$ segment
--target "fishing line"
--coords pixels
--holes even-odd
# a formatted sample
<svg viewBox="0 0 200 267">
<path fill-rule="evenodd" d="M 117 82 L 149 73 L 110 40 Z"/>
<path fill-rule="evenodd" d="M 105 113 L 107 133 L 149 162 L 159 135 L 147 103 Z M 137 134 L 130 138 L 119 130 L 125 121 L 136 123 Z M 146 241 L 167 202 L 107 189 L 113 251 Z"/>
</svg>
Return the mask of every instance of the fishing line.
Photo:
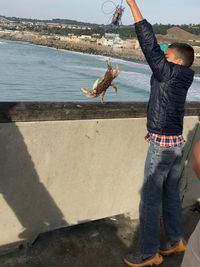
<svg viewBox="0 0 200 267">
<path fill-rule="evenodd" d="M 121 21 L 123 13 L 124 13 L 124 9 L 125 9 L 122 5 L 124 0 L 121 0 L 120 4 L 117 5 L 113 0 L 106 0 L 106 1 L 102 3 L 101 8 L 102 13 L 106 15 L 108 15 L 112 14 L 111 18 L 108 20 L 111 20 L 111 25 L 115 26 L 119 26 L 123 23 Z M 106 11 L 105 9 L 105 5 L 109 4 L 109 3 L 113 5 L 114 7 L 115 8 L 111 11 Z"/>
<path fill-rule="evenodd" d="M 108 15 L 112 14 L 107 23 L 109 25 L 105 26 L 105 32 L 108 31 L 113 33 L 112 43 L 110 51 L 109 55 L 110 54 L 111 56 L 114 46 L 115 39 L 116 37 L 114 35 L 114 31 L 122 25 L 122 16 L 124 12 L 125 8 L 122 5 L 124 0 L 121 0 L 120 3 L 121 4 L 117 4 L 112 0 L 107 0 L 102 3 L 101 8 L 103 14 Z M 105 10 L 105 5 L 108 5 L 106 4 L 111 4 L 115 7 L 114 8 L 113 10 L 108 12 L 108 11 Z M 108 22 L 110 21 L 111 23 Z"/>
<path fill-rule="evenodd" d="M 103 14 L 108 15 L 112 14 L 116 9 L 117 5 L 111 0 L 108 0 L 104 2 L 101 7 L 101 10 Z M 105 9 L 105 5 L 109 4 L 107 3 L 111 3 L 114 7 L 115 8 L 111 10 L 113 11 L 106 12 Z"/>
</svg>

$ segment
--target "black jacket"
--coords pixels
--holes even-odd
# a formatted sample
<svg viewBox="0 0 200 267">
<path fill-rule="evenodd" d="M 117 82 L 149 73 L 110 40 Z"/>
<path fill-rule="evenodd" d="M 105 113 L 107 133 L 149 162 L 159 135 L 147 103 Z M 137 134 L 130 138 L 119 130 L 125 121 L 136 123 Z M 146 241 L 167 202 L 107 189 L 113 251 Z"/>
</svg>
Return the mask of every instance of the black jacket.
<svg viewBox="0 0 200 267">
<path fill-rule="evenodd" d="M 151 80 L 151 90 L 147 113 L 147 128 L 149 132 L 164 135 L 181 135 L 183 130 L 184 107 L 188 90 L 192 83 L 194 76 L 194 71 L 187 67 L 168 62 L 165 57 L 164 52 L 160 49 L 151 25 L 145 19 L 135 24 L 135 29 L 141 47 L 146 59 L 153 73 Z"/>
</svg>

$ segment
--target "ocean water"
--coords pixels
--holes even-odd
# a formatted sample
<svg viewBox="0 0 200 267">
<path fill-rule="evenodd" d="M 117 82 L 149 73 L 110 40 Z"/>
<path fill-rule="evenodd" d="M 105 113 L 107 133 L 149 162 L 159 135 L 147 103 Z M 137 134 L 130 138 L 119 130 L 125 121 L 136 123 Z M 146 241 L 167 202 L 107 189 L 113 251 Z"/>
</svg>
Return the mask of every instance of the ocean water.
<svg viewBox="0 0 200 267">
<path fill-rule="evenodd" d="M 28 43 L 0 40 L 0 101 L 73 101 L 82 101 L 95 102 L 99 100 L 88 98 L 82 93 L 81 88 L 84 87 L 91 89 L 94 82 L 99 78 L 103 76 L 106 70 L 106 64 L 105 62 L 108 57 L 84 54 L 40 46 L 36 46 Z M 104 99 L 106 101 L 147 101 L 149 96 L 149 87 L 151 72 L 147 65 L 111 58 L 111 62 L 114 67 L 119 63 L 120 74 L 114 82 L 118 89 L 118 96 L 113 92 L 111 88 L 108 89 Z M 188 93 L 188 100 L 193 101 L 200 101 L 200 76 L 195 76 L 194 82 Z"/>
</svg>

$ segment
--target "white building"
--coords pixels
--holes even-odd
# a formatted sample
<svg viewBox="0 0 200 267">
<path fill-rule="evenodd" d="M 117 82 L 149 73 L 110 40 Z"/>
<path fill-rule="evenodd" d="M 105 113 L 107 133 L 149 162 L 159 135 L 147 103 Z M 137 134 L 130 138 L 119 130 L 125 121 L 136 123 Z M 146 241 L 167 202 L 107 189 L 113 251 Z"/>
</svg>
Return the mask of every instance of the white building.
<svg viewBox="0 0 200 267">
<path fill-rule="evenodd" d="M 80 35 L 82 36 L 78 36 L 78 39 L 82 41 L 91 41 L 92 37 L 89 35 Z"/>
<path fill-rule="evenodd" d="M 119 34 L 107 33 L 106 32 L 105 36 L 104 36 L 100 39 L 98 39 L 97 43 L 100 45 L 109 47 L 118 48 L 123 48 L 123 43 L 124 43 L 122 39 L 119 36 Z"/>
<path fill-rule="evenodd" d="M 200 52 L 195 52 L 195 59 L 200 59 Z"/>
<path fill-rule="evenodd" d="M 200 46 L 193 46 L 193 47 L 195 54 L 195 59 L 200 59 Z"/>
</svg>

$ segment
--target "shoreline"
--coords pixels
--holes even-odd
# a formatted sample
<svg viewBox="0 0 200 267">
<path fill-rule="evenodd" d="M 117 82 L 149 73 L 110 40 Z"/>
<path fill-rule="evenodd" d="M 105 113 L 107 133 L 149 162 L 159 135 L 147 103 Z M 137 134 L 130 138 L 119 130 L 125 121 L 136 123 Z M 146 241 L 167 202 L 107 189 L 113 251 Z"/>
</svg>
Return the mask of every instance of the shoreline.
<svg viewBox="0 0 200 267">
<path fill-rule="evenodd" d="M 85 54 L 101 56 L 110 57 L 136 63 L 143 64 L 147 65 L 147 63 L 141 51 L 142 50 L 126 49 L 122 49 L 120 48 L 111 50 L 109 47 L 104 47 L 91 44 L 81 43 L 76 43 L 57 40 L 45 38 L 45 39 L 41 37 L 43 36 L 37 35 L 33 36 L 22 34 L 2 34 L 4 35 L 0 35 L 0 39 L 4 40 L 15 41 L 23 42 L 28 43 L 35 45 L 39 45 L 52 48 L 65 50 L 73 52 L 77 52 Z M 195 71 L 195 75 L 199 77 L 200 75 L 200 65 L 195 64 L 191 67 Z"/>
</svg>

